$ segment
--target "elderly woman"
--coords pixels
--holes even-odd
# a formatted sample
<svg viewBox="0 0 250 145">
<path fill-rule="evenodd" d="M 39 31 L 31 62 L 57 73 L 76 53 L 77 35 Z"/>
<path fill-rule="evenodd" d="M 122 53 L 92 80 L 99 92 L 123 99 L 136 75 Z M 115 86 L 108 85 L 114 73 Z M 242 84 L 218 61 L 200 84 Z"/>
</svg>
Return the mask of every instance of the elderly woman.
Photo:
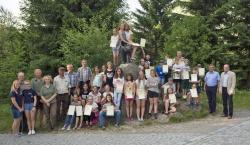
<svg viewBox="0 0 250 145">
<path fill-rule="evenodd" d="M 47 122 L 46 122 L 52 130 L 54 129 L 54 127 L 56 120 L 56 110 L 57 106 L 56 99 L 57 93 L 56 95 L 56 90 L 52 83 L 53 81 L 51 76 L 48 75 L 43 77 L 44 85 L 42 87 L 40 92 L 43 105 L 43 107 Z"/>
</svg>

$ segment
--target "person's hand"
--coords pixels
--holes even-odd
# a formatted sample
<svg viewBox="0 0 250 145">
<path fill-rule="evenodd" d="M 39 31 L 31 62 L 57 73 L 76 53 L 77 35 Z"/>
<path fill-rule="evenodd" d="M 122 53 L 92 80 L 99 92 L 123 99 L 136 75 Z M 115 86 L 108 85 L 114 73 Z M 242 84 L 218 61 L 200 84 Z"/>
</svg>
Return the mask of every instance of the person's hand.
<svg viewBox="0 0 250 145">
<path fill-rule="evenodd" d="M 23 108 L 19 108 L 19 112 L 23 112 L 25 110 Z"/>
<path fill-rule="evenodd" d="M 49 108 L 50 105 L 51 104 L 47 102 L 46 104 Z"/>
<path fill-rule="evenodd" d="M 33 113 L 35 110 L 36 112 L 36 107 L 34 105 L 32 108 Z"/>
</svg>

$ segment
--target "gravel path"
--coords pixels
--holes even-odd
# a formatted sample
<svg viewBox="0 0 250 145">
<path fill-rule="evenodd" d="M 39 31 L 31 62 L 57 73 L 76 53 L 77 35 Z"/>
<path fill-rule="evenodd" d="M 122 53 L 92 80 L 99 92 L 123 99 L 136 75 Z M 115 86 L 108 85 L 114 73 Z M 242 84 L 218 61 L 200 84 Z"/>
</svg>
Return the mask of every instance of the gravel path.
<svg viewBox="0 0 250 145">
<path fill-rule="evenodd" d="M 87 130 L 64 132 L 60 131 L 46 134 L 39 134 L 32 136 L 23 136 L 19 138 L 14 137 L 9 134 L 0 134 L 0 145 L 81 145 L 79 144 L 88 145 L 157 145 L 170 145 L 175 144 L 180 145 L 184 144 L 195 145 L 197 144 L 202 145 L 250 145 L 250 111 L 244 111 L 242 112 L 238 112 L 234 119 L 230 120 L 216 116 L 210 116 L 204 119 L 184 123 L 176 124 L 160 125 L 156 125 L 137 127 L 126 125 L 118 129 L 116 128 L 112 128 L 105 130 L 96 129 L 94 130 Z"/>
</svg>

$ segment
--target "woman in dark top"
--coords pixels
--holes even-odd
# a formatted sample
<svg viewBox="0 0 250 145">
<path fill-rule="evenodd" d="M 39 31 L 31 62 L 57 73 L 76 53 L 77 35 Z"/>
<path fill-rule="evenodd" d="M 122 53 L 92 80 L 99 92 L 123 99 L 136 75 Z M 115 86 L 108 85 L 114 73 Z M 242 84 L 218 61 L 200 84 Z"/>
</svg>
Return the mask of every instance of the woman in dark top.
<svg viewBox="0 0 250 145">
<path fill-rule="evenodd" d="M 11 100 L 11 109 L 14 120 L 12 126 L 12 130 L 14 135 L 18 137 L 22 134 L 19 134 L 19 129 L 22 118 L 22 114 L 24 110 L 24 104 L 23 106 L 24 101 L 22 96 L 20 92 L 20 85 L 18 80 L 15 80 L 12 85 L 10 94 Z"/>
</svg>

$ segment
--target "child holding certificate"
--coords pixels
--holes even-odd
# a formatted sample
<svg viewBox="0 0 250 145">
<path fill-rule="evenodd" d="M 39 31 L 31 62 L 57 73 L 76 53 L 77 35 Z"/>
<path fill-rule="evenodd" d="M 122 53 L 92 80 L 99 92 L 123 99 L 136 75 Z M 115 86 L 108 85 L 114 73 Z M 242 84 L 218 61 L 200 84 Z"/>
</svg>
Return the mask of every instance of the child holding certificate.
<svg viewBox="0 0 250 145">
<path fill-rule="evenodd" d="M 124 87 L 125 102 L 126 106 L 126 110 L 128 121 L 131 121 L 132 120 L 133 106 L 134 99 L 135 93 L 135 83 L 134 83 L 132 74 L 128 74 L 126 78 L 126 81 Z"/>
<path fill-rule="evenodd" d="M 198 97 L 196 99 L 196 105 L 199 105 L 200 101 L 200 95 L 199 95 L 201 92 L 200 81 L 201 81 L 199 76 L 198 78 L 198 68 L 196 67 L 192 69 L 192 72 L 194 75 L 195 73 L 197 78 L 195 79 L 198 81 L 190 81 L 192 87 L 194 85 L 196 86 L 197 94 L 198 92 Z M 190 102 L 190 100 L 188 101 L 190 106 L 191 105 L 194 103 Z"/>
<path fill-rule="evenodd" d="M 181 86 L 182 90 L 183 98 L 187 98 L 187 97 L 186 95 L 189 88 L 189 77 L 190 79 L 189 75 L 190 67 L 188 65 L 188 61 L 186 58 L 184 61 L 185 65 L 182 67 L 181 74 L 181 82 L 182 88 Z"/>
<path fill-rule="evenodd" d="M 82 89 L 78 89 L 78 91 L 77 92 L 79 97 L 81 101 L 83 106 L 86 104 L 86 101 L 90 92 L 89 86 L 86 82 L 85 84 L 84 82 L 83 87 Z"/>
<path fill-rule="evenodd" d="M 89 97 L 92 97 L 94 102 L 98 104 L 100 110 L 101 108 L 100 109 L 101 105 L 101 94 L 98 90 L 97 86 L 93 86 L 92 89 L 93 90 L 89 93 Z"/>
<path fill-rule="evenodd" d="M 188 97 L 187 101 L 188 105 L 188 106 L 193 107 L 197 107 L 199 102 L 198 103 L 199 99 L 198 101 L 199 95 L 197 87 L 197 84 L 192 84 L 192 86 L 190 90 L 187 95 Z"/>
<path fill-rule="evenodd" d="M 75 119 L 75 114 L 76 116 L 75 111 L 75 106 L 79 106 L 81 105 L 81 101 L 79 101 L 78 96 L 75 94 L 73 97 L 73 101 L 72 101 L 70 106 L 74 106 L 73 107 L 69 107 L 68 113 L 66 117 L 64 125 L 62 129 L 63 130 L 68 129 L 66 130 L 70 130 L 72 125 L 73 125 L 73 123 Z M 77 123 L 75 127 L 76 128 L 78 128 L 78 125 L 77 125 L 79 122 L 79 120 L 75 123 Z M 81 128 L 81 122 L 79 126 L 79 128 Z M 82 122 L 81 120 L 80 123 L 81 121 Z"/>
<path fill-rule="evenodd" d="M 136 108 L 137 116 L 138 121 L 143 121 L 144 119 L 145 107 L 146 95 L 147 97 L 146 82 L 147 80 L 146 79 L 143 71 L 140 71 L 139 74 L 138 78 L 135 83 L 136 83 L 136 95 L 137 95 L 136 99 L 136 103 L 137 109 Z"/>
<path fill-rule="evenodd" d="M 173 73 L 173 75 L 172 73 L 174 81 L 176 86 L 176 90 L 177 94 L 180 94 L 181 82 L 181 71 L 183 66 L 184 65 L 180 63 L 178 59 L 177 60 L 176 58 L 175 63 L 173 66 L 173 71 L 172 69 Z"/>
<path fill-rule="evenodd" d="M 120 108 L 121 99 L 123 91 L 124 84 L 124 80 L 123 73 L 121 68 L 117 68 L 115 72 L 115 75 L 113 80 L 114 90 L 114 102 L 117 107 Z"/>
<path fill-rule="evenodd" d="M 103 106 L 99 114 L 99 127 L 103 129 L 105 129 L 105 121 L 108 115 L 109 116 L 114 116 L 115 120 L 115 126 L 118 127 L 119 127 L 121 118 L 121 111 L 116 107 L 114 103 L 111 95 L 109 93 L 107 96 L 107 101 Z"/>
<path fill-rule="evenodd" d="M 89 127 L 93 125 L 93 122 L 98 115 L 97 116 L 98 110 L 98 106 L 94 101 L 93 103 L 93 98 L 91 97 L 89 97 L 85 106 L 84 111 L 84 120 L 85 122 L 87 127 Z"/>
<path fill-rule="evenodd" d="M 176 109 L 175 104 L 177 103 L 172 103 L 170 96 L 172 95 L 174 98 L 175 96 L 173 89 L 174 88 L 169 87 L 171 88 L 168 88 L 166 94 L 164 94 L 163 103 L 164 101 L 165 110 L 165 114 L 168 115 L 170 113 L 175 113 L 176 111 Z M 176 102 L 176 97 L 175 100 Z"/>
<path fill-rule="evenodd" d="M 98 66 L 95 66 L 94 68 L 93 79 L 92 86 L 97 86 L 99 90 L 102 86 L 102 73 L 101 75 L 100 70 Z"/>
<path fill-rule="evenodd" d="M 107 62 L 107 68 L 105 72 L 106 78 L 106 84 L 108 84 L 112 89 L 113 91 L 113 84 L 114 70 L 111 62 L 109 62 L 111 61 Z"/>
</svg>

